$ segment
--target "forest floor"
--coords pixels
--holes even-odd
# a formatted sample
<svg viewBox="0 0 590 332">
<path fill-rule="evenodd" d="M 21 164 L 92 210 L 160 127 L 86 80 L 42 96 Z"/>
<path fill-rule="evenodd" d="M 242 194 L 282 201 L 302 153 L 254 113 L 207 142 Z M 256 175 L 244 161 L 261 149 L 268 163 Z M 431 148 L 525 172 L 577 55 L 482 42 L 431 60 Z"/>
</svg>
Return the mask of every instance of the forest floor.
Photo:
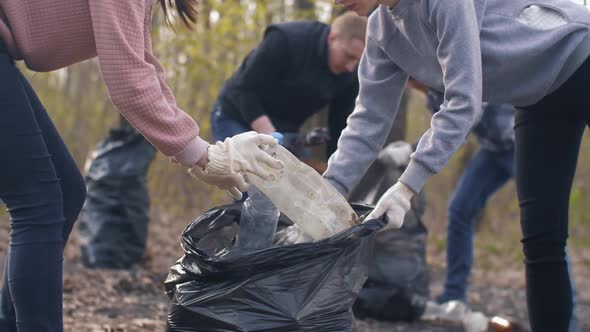
<svg viewBox="0 0 590 332">
<path fill-rule="evenodd" d="M 147 255 L 143 264 L 126 271 L 86 269 L 81 263 L 78 246 L 78 238 L 75 230 L 66 249 L 64 267 L 64 319 L 65 331 L 93 332 L 164 331 L 169 302 L 163 291 L 163 283 L 169 268 L 182 254 L 179 243 L 180 235 L 187 222 L 181 222 L 176 218 L 156 217 L 152 213 Z M 519 268 L 511 267 L 501 270 L 502 262 L 495 262 L 496 272 L 475 267 L 469 298 L 471 308 L 489 315 L 503 315 L 511 317 L 527 326 L 523 273 Z M 580 321 L 580 331 L 590 331 L 590 281 L 588 265 L 590 261 L 590 250 L 572 252 L 571 258 L 576 279 L 578 301 L 577 310 Z M 463 331 L 458 327 L 446 326 L 423 322 L 394 324 L 374 321 L 357 321 L 357 331 L 362 332 L 399 331 L 422 332 Z M 435 296 L 442 288 L 444 266 L 439 262 L 444 262 L 444 253 L 429 250 L 428 259 L 432 274 L 431 293 Z M 4 260 L 8 235 L 8 226 L 7 215 L 0 215 L 0 261 Z"/>
</svg>

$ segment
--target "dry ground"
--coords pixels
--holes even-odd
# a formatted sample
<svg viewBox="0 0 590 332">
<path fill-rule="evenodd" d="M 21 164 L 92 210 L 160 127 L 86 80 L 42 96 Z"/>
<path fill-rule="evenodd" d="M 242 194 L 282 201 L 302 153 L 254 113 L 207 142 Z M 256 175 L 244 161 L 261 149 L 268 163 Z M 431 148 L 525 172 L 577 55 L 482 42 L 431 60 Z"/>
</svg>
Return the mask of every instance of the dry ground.
<svg viewBox="0 0 590 332">
<path fill-rule="evenodd" d="M 129 271 L 91 270 L 84 268 L 80 263 L 75 231 L 67 248 L 64 270 L 64 310 L 65 330 L 78 332 L 111 331 L 163 331 L 168 307 L 168 299 L 163 293 L 162 284 L 168 269 L 180 255 L 179 235 L 191 218 L 186 219 L 166 217 L 162 213 L 154 212 L 150 230 L 149 247 L 147 258 L 142 266 L 138 266 Z M 469 301 L 474 308 L 490 314 L 509 315 L 522 322 L 526 322 L 526 314 L 522 275 L 518 268 L 511 267 L 502 270 L 502 261 L 494 263 L 496 272 L 476 268 Z M 581 320 L 581 331 L 590 331 L 590 282 L 589 273 L 590 251 L 573 251 L 572 256 L 578 289 L 578 315 Z M 356 323 L 360 332 L 379 331 L 461 331 L 460 328 L 421 323 L 407 324 L 395 324 L 368 321 Z M 441 288 L 443 266 L 436 262 L 444 261 L 441 253 L 430 250 L 429 259 L 433 272 L 432 294 L 436 294 Z M 6 215 L 0 215 L 0 256 L 3 261 L 8 235 L 8 224 Z"/>
</svg>

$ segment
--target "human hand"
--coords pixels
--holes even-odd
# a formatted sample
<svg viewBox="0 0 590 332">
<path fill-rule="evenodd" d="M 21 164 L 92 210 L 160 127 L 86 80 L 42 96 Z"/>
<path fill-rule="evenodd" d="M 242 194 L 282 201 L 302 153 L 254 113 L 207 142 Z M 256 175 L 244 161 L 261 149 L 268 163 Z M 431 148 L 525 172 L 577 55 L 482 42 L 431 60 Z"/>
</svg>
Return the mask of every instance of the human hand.
<svg viewBox="0 0 590 332">
<path fill-rule="evenodd" d="M 272 171 L 284 168 L 283 162 L 272 157 L 261 148 L 265 145 L 273 147 L 279 143 L 272 136 L 264 134 L 259 134 L 252 131 L 226 138 L 223 142 L 219 141 L 215 145 L 211 145 L 208 150 L 208 162 L 205 169 L 205 173 L 209 175 L 232 175 L 249 172 L 267 180 L 273 180 L 275 176 Z"/>
<path fill-rule="evenodd" d="M 208 184 L 213 185 L 223 190 L 227 190 L 232 197 L 236 200 L 241 200 L 243 196 L 241 193 L 247 191 L 247 184 L 244 179 L 242 174 L 227 174 L 223 175 L 207 174 L 198 166 L 194 166 L 188 170 L 189 174 L 195 178 L 203 182 Z"/>
<path fill-rule="evenodd" d="M 411 205 L 410 201 L 414 193 L 411 189 L 401 182 L 398 182 L 388 190 L 381 198 L 374 209 L 365 219 L 366 220 L 378 219 L 385 214 L 387 217 L 388 223 L 382 230 L 401 228 L 405 216 Z"/>
</svg>

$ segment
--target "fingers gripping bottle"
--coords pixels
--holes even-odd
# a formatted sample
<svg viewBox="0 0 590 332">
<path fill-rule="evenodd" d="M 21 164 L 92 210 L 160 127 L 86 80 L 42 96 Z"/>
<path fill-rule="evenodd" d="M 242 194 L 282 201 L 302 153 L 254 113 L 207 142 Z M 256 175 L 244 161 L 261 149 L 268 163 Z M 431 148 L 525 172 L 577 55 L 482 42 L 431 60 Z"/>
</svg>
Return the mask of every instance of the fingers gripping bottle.
<svg viewBox="0 0 590 332">
<path fill-rule="evenodd" d="M 242 250 L 247 251 L 258 250 L 271 247 L 273 243 L 273 239 L 280 214 L 280 212 L 270 199 L 255 186 L 250 184 L 248 190 L 248 197 L 244 202 L 242 206 L 239 231 L 235 247 Z M 273 136 L 282 144 L 282 135 L 274 132 Z"/>
</svg>

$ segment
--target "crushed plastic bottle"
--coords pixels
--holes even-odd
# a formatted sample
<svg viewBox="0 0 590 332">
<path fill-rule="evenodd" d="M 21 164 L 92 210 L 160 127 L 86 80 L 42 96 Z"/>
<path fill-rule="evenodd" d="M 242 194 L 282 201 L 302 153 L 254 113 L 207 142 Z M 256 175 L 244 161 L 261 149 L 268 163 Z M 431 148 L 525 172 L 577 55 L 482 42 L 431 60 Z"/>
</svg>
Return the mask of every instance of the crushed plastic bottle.
<svg viewBox="0 0 590 332">
<path fill-rule="evenodd" d="M 289 245 L 307 242 L 313 242 L 313 239 L 297 226 L 297 224 L 293 224 L 293 225 L 286 227 L 280 231 L 276 232 L 274 241 L 276 245 Z"/>
<path fill-rule="evenodd" d="M 247 251 L 258 250 L 271 247 L 273 243 L 274 234 L 276 229 L 280 213 L 271 200 L 254 186 L 250 185 L 248 191 L 249 196 L 242 205 L 240 220 L 240 226 L 235 248 Z"/>
<path fill-rule="evenodd" d="M 483 313 L 469 310 L 463 302 L 459 301 L 450 301 L 440 304 L 430 301 L 428 301 L 424 312 L 421 318 L 423 320 L 432 321 L 455 326 L 462 326 L 465 332 L 484 332 L 488 331 L 489 324 L 489 320 Z"/>
<path fill-rule="evenodd" d="M 464 316 L 462 321 L 465 332 L 484 332 L 488 331 L 489 320 L 483 313 L 474 311 L 467 311 Z"/>
<path fill-rule="evenodd" d="M 461 301 L 450 301 L 440 304 L 432 301 L 428 301 L 424 312 L 420 320 L 437 322 L 447 325 L 462 326 L 465 332 L 525 332 L 526 330 L 523 326 L 507 318 L 496 316 L 490 318 L 480 312 L 472 311 Z"/>
<path fill-rule="evenodd" d="M 248 182 L 253 184 L 269 198 L 281 212 L 297 225 L 314 240 L 318 240 L 333 236 L 359 223 L 359 219 L 355 212 L 345 198 L 326 180 L 312 168 L 300 161 L 284 147 L 279 145 L 265 150 L 270 154 L 284 163 L 285 167 L 276 173 L 276 178 L 271 181 L 263 179 L 253 174 L 248 174 Z"/>
<path fill-rule="evenodd" d="M 244 251 L 251 251 L 272 247 L 274 236 L 280 214 L 280 212 L 270 199 L 254 185 L 250 184 L 248 190 L 248 197 L 244 202 L 242 206 L 240 218 L 240 227 L 235 246 L 235 248 Z M 283 135 L 279 133 L 273 133 L 273 137 L 279 141 L 279 144 L 282 144 Z"/>
<path fill-rule="evenodd" d="M 421 318 L 422 320 L 437 321 L 442 321 L 452 323 L 461 324 L 465 316 L 468 311 L 468 309 L 464 303 L 460 301 L 450 301 L 440 304 L 432 301 L 428 301 L 424 312 Z"/>
</svg>

